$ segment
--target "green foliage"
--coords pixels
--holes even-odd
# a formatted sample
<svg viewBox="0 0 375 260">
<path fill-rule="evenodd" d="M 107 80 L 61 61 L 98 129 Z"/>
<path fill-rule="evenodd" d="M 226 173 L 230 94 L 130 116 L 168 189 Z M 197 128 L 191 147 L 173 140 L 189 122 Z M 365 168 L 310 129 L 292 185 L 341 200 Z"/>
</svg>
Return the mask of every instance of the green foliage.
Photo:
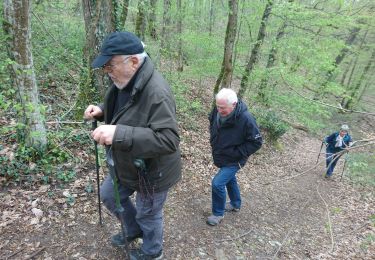
<svg viewBox="0 0 375 260">
<path fill-rule="evenodd" d="M 363 250 L 367 250 L 370 246 L 372 244 L 375 242 L 375 234 L 373 233 L 369 233 L 371 234 L 367 234 L 364 241 L 360 244 L 360 246 Z"/>
<path fill-rule="evenodd" d="M 50 132 L 48 134 L 48 142 L 47 151 L 43 153 L 30 147 L 26 147 L 23 143 L 18 142 L 13 151 L 9 151 L 0 157 L 0 163 L 2 166 L 0 170 L 0 176 L 4 177 L 8 180 L 19 182 L 36 182 L 49 183 L 53 181 L 58 181 L 63 183 L 73 181 L 76 176 L 75 164 L 78 159 L 67 149 L 71 146 L 84 145 L 91 141 L 85 133 L 79 133 L 72 136 L 72 134 L 69 130 L 68 131 Z M 15 140 L 16 134 L 17 133 L 9 128 L 8 131 L 12 134 L 8 135 L 9 140 Z M 6 132 L 3 127 L 2 132 Z M 2 150 L 1 144 L 0 146 L 0 150 Z"/>
<path fill-rule="evenodd" d="M 280 118 L 274 111 L 270 110 L 258 108 L 254 110 L 254 115 L 260 128 L 264 131 L 266 132 L 266 137 L 271 143 L 275 143 L 283 134 L 285 134 L 288 129 L 288 125 L 281 120 Z"/>
<path fill-rule="evenodd" d="M 346 174 L 350 179 L 353 183 L 358 184 L 375 187 L 375 154 L 356 153 L 352 153 L 354 154 L 350 154 L 347 162 L 348 166 L 347 167 L 347 172 Z"/>
</svg>

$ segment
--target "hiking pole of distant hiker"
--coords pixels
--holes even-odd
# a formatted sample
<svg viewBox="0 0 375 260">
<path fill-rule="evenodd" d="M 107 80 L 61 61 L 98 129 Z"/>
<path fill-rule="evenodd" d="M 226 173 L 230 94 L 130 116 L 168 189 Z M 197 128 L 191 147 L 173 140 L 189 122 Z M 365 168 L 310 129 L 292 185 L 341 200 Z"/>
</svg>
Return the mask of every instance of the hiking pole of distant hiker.
<svg viewBox="0 0 375 260">
<path fill-rule="evenodd" d="M 97 190 L 98 203 L 99 215 L 99 222 L 101 226 L 102 224 L 102 218 L 101 205 L 100 192 L 100 188 L 99 171 L 99 167 L 98 150 L 98 146 L 96 141 L 94 139 L 95 156 L 96 172 Z M 95 130 L 97 127 L 97 121 L 95 120 L 93 121 L 92 122 L 92 130 Z"/>
<path fill-rule="evenodd" d="M 320 149 L 318 155 L 316 163 L 317 165 L 321 152 L 324 142 L 322 141 Z"/>
<path fill-rule="evenodd" d="M 348 151 L 344 158 L 344 162 L 343 169 L 341 174 L 340 181 L 341 182 L 343 176 L 346 166 L 347 163 Z"/>
<path fill-rule="evenodd" d="M 119 182 L 116 171 L 114 163 L 112 156 L 112 151 L 110 146 L 107 150 L 107 162 L 110 168 L 109 172 L 111 176 L 114 190 L 114 194 L 116 210 L 118 217 L 120 221 L 122 236 L 123 236 L 125 245 L 124 248 L 127 258 L 128 256 L 128 250 L 127 234 L 124 221 L 124 209 L 122 205 L 121 205 L 119 189 Z"/>
</svg>

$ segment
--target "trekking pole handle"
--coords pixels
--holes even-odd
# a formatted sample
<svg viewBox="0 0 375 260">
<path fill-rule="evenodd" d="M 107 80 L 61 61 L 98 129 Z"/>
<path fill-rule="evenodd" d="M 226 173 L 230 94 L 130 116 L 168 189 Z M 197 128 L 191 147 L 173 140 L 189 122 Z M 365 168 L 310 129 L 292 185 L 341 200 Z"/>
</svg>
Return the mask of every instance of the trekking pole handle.
<svg viewBox="0 0 375 260">
<path fill-rule="evenodd" d="M 95 130 L 97 127 L 97 120 L 93 120 L 92 123 L 92 130 Z"/>
</svg>

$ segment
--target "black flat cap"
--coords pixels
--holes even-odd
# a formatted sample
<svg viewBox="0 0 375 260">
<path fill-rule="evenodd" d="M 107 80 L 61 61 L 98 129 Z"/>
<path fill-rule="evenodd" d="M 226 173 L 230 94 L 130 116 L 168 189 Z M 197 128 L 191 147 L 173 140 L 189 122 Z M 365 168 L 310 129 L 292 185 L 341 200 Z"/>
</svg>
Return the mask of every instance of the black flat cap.
<svg viewBox="0 0 375 260">
<path fill-rule="evenodd" d="M 114 32 L 108 35 L 105 39 L 102 46 L 101 51 L 99 55 L 92 63 L 92 68 L 99 68 L 103 66 L 111 59 L 113 55 L 130 55 L 142 53 L 144 52 L 144 48 L 142 43 L 140 39 L 133 33 L 124 31 L 125 32 Z"/>
</svg>

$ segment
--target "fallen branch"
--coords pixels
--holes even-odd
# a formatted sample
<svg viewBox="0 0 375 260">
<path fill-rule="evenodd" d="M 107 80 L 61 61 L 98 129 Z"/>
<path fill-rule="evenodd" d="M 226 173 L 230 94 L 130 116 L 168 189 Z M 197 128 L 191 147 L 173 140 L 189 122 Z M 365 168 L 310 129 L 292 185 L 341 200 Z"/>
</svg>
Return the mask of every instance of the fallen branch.
<svg viewBox="0 0 375 260">
<path fill-rule="evenodd" d="M 20 252 L 24 250 L 24 248 L 22 248 L 14 252 L 9 255 L 4 257 L 5 260 L 7 260 L 12 257 L 19 253 Z M 1 256 L 0 259 L 3 259 Z"/>
<path fill-rule="evenodd" d="M 41 247 L 40 249 L 35 252 L 31 255 L 25 258 L 25 260 L 28 260 L 33 258 L 34 257 L 46 248 L 47 247 Z"/>
<path fill-rule="evenodd" d="M 253 230 L 249 230 L 251 231 L 245 232 L 245 233 L 233 238 L 218 240 L 214 242 L 216 242 L 220 243 L 221 242 L 229 241 L 233 241 L 245 236 L 252 232 L 253 232 Z"/>
<path fill-rule="evenodd" d="M 275 259 L 279 253 L 279 252 L 281 249 L 283 245 L 287 240 L 292 231 L 292 228 L 295 226 L 292 226 L 288 231 L 286 235 L 273 256 L 272 260 L 273 259 Z M 302 208 L 301 212 L 303 212 L 306 208 L 309 203 L 312 199 L 311 196 L 309 200 L 307 200 L 307 201 Z M 303 214 L 299 214 L 298 217 L 298 219 L 300 219 L 302 215 Z"/>
<path fill-rule="evenodd" d="M 325 205 L 327 214 L 328 222 L 329 231 L 331 239 L 331 252 L 333 251 L 334 247 L 334 240 L 333 236 L 331 220 L 330 217 L 328 204 L 327 204 L 319 192 L 319 185 L 317 185 L 317 192 L 319 196 Z"/>
</svg>

